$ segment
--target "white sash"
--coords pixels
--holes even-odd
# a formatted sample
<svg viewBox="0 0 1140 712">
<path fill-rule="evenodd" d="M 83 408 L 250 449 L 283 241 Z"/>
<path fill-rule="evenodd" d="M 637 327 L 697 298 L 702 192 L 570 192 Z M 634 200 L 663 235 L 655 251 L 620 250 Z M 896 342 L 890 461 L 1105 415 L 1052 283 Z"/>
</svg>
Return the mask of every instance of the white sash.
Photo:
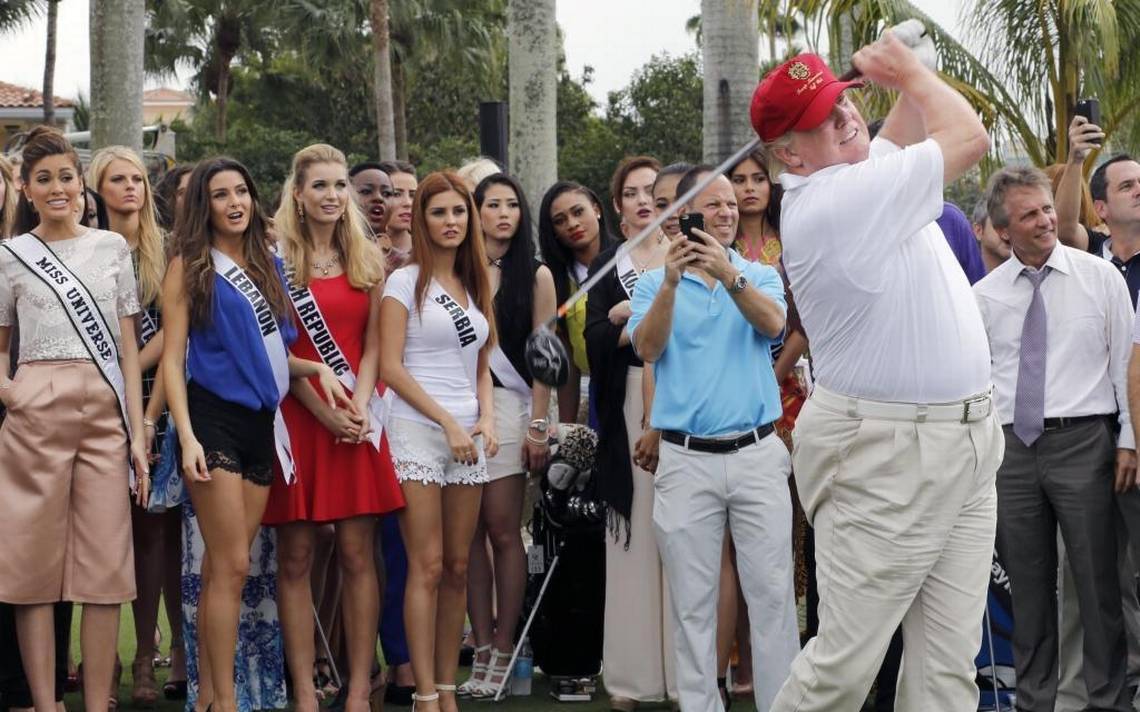
<svg viewBox="0 0 1140 712">
<path fill-rule="evenodd" d="M 478 343 L 478 337 L 473 323 L 466 311 L 433 279 L 430 283 L 427 296 L 433 301 L 443 307 L 450 317 L 454 325 L 463 363 L 469 379 L 473 393 L 477 393 L 477 359 L 471 360 L 462 357 L 463 349 Z"/>
<path fill-rule="evenodd" d="M 617 276 L 629 299 L 632 299 L 635 287 L 640 275 L 633 263 L 628 251 L 623 250 L 618 260 L 616 267 Z"/>
<path fill-rule="evenodd" d="M 294 287 L 291 273 L 289 295 L 300 321 L 322 360 L 336 375 L 338 379 L 348 391 L 354 393 L 356 388 L 357 377 L 332 334 L 314 296 L 308 286 Z M 368 407 L 372 428 L 370 439 L 375 448 L 379 450 L 383 427 L 386 425 L 390 404 L 390 398 L 386 393 L 384 399 L 374 391 L 368 401 Z"/>
<path fill-rule="evenodd" d="M 131 433 L 125 398 L 125 379 L 120 366 L 118 349 L 113 334 L 94 298 L 81 280 L 73 274 L 46 244 L 33 234 L 27 233 L 2 243 L 24 266 L 53 291 L 93 361 L 116 395 L 120 413 L 129 441 Z M 129 480 L 134 485 L 133 463 Z"/>
<path fill-rule="evenodd" d="M 532 397 L 531 388 L 509 359 L 502 349 L 500 344 L 496 343 L 490 353 L 489 364 L 490 370 L 504 387 L 520 396 L 526 405 L 528 415 L 531 407 Z"/>
<path fill-rule="evenodd" d="M 144 306 L 140 313 L 140 320 L 139 339 L 140 345 L 146 345 L 157 333 L 159 329 L 158 325 Z"/>
<path fill-rule="evenodd" d="M 275 316 L 270 305 L 244 270 L 219 250 L 212 248 L 211 253 L 216 273 L 234 287 L 247 301 L 254 314 L 273 373 L 278 390 L 278 404 L 282 401 L 289 392 L 290 381 L 287 350 Z M 295 478 L 293 459 L 291 453 L 288 431 L 279 407 L 275 411 L 274 427 L 276 452 L 286 483 L 291 485 Z"/>
</svg>

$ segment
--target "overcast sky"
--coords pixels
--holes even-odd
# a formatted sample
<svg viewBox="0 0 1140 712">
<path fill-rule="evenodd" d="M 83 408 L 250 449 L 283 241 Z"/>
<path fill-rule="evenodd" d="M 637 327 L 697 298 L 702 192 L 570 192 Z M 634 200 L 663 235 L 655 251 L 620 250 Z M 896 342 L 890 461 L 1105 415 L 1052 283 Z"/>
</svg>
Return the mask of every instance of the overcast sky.
<svg viewBox="0 0 1140 712">
<path fill-rule="evenodd" d="M 700 0 L 562 0 L 558 5 L 557 19 L 564 33 L 565 49 L 571 74 L 578 79 L 585 65 L 594 67 L 594 81 L 589 90 L 600 103 L 604 104 L 607 92 L 625 87 L 633 73 L 655 54 L 666 52 L 676 55 L 696 49 L 693 39 L 685 30 L 685 21 L 700 12 Z M 59 10 L 59 32 L 55 89 L 57 96 L 74 98 L 78 92 L 88 93 L 89 77 L 88 0 L 62 0 Z M 40 19 L 16 34 L 0 35 L 0 81 L 38 88 L 42 86 L 46 20 Z M 962 0 L 917 0 L 916 4 L 940 24 L 960 35 L 958 15 Z"/>
</svg>

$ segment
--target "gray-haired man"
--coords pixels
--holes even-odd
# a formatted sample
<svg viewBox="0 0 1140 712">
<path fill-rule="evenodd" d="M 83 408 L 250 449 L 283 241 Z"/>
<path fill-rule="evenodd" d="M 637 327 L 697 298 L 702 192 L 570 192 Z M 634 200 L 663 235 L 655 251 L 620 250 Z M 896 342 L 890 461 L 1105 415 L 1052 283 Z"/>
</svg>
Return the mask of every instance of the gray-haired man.
<svg viewBox="0 0 1140 712">
<path fill-rule="evenodd" d="M 1010 577 L 1014 618 L 1013 646 L 1017 680 L 1017 707 L 1028 712 L 1053 712 L 1058 684 L 1057 589 L 1057 527 L 1069 554 L 1084 631 L 1084 677 L 1090 709 L 1124 711 L 1132 709 L 1125 683 L 1125 646 L 1117 572 L 1114 492 L 1134 486 L 1136 474 L 1134 440 L 1127 401 L 1127 368 L 1131 347 L 1132 309 L 1126 286 L 1107 261 L 1058 243 L 1053 194 L 1047 177 L 1036 168 L 1005 168 L 990 178 L 988 212 L 995 229 L 1011 245 L 1012 257 L 973 287 L 990 341 L 996 406 L 1005 431 L 1006 453 L 998 475 L 998 549 Z"/>
</svg>

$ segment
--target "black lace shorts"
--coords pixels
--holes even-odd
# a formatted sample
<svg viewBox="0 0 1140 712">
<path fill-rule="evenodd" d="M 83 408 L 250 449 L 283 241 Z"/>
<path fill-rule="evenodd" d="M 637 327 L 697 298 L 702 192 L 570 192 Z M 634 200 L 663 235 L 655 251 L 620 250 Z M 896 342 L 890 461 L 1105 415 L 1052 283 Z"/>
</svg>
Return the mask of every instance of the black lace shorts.
<svg viewBox="0 0 1140 712">
<path fill-rule="evenodd" d="M 276 455 L 274 440 L 274 412 L 267 410 L 252 410 L 241 405 L 227 401 L 191 381 L 187 384 L 188 406 L 191 423 L 194 433 L 204 450 L 208 470 L 221 469 L 239 474 L 244 479 L 256 485 L 270 486 L 273 476 L 273 465 Z"/>
</svg>

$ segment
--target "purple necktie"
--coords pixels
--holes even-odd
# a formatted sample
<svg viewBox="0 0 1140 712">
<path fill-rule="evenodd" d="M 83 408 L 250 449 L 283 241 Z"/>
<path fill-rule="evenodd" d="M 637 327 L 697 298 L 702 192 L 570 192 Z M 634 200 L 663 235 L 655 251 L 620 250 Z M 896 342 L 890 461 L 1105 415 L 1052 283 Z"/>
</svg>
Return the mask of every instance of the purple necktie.
<svg viewBox="0 0 1140 712">
<path fill-rule="evenodd" d="M 1020 356 L 1015 398 L 1013 430 L 1026 446 L 1032 446 L 1044 431 L 1044 419 L 1047 329 L 1045 307 L 1039 286 L 1052 268 L 1046 267 L 1040 270 L 1025 268 L 1021 273 L 1033 283 L 1033 294 L 1024 321 L 1020 344 Z"/>
</svg>

